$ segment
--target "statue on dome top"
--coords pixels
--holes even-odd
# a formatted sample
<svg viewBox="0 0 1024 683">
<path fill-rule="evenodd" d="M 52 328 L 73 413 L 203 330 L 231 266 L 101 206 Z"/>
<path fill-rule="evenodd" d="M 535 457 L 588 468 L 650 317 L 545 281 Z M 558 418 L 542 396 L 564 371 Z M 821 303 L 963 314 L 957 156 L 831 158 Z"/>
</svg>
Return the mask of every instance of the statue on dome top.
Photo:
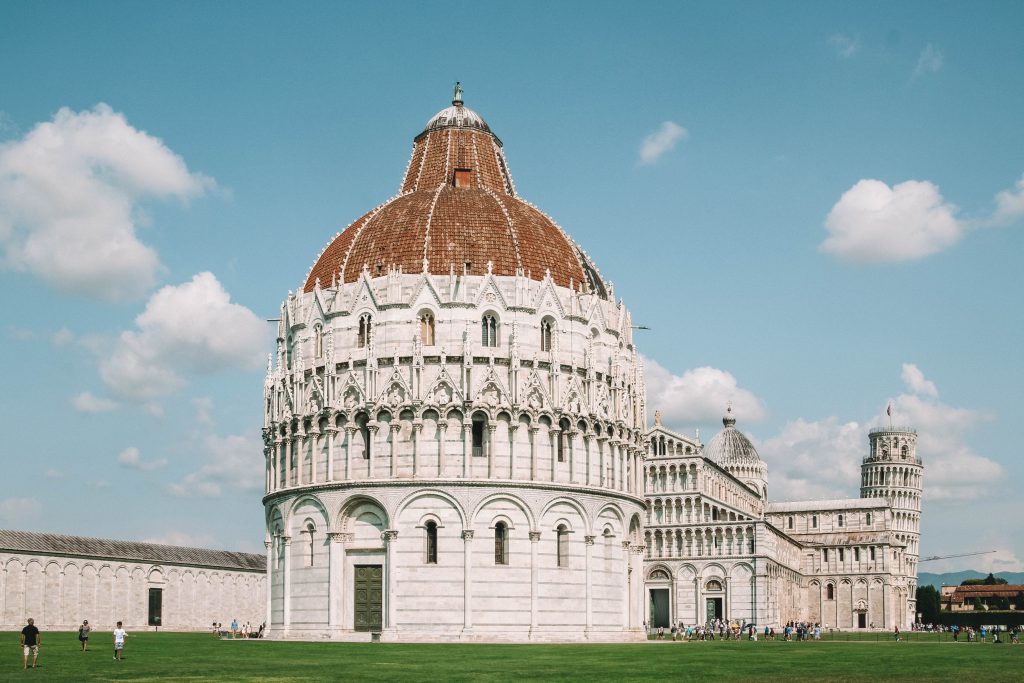
<svg viewBox="0 0 1024 683">
<path fill-rule="evenodd" d="M 461 86 L 461 83 L 457 81 L 454 87 L 453 98 L 452 104 L 457 106 L 463 104 L 463 90 Z"/>
</svg>

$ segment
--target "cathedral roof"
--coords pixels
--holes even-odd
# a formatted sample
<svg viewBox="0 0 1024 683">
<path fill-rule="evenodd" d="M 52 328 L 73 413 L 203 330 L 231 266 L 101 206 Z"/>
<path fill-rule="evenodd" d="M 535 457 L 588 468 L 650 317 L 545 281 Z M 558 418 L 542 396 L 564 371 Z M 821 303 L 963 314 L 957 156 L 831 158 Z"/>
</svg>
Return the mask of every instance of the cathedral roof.
<svg viewBox="0 0 1024 683">
<path fill-rule="evenodd" d="M 557 286 L 580 288 L 607 299 L 607 288 L 594 264 L 583 251 L 549 216 L 517 196 L 501 142 L 480 115 L 464 106 L 459 87 L 451 106 L 438 112 L 415 139 L 412 153 L 399 194 L 356 220 L 331 240 L 310 270 L 303 289 L 310 292 L 318 279 L 324 287 L 336 281 L 355 282 L 365 267 L 373 277 L 396 267 L 407 273 L 468 274 L 524 275 L 540 281 L 549 273 Z"/>
<path fill-rule="evenodd" d="M 723 419 L 724 429 L 714 436 L 705 449 L 705 456 L 722 466 L 740 464 L 757 464 L 762 462 L 755 448 L 749 439 L 741 432 L 735 428 L 736 421 L 730 405 Z"/>
<path fill-rule="evenodd" d="M 0 550 L 8 551 L 133 561 L 157 564 L 170 564 L 200 566 L 215 568 L 262 572 L 266 570 L 266 555 L 159 544 L 10 530 L 0 530 Z"/>
</svg>

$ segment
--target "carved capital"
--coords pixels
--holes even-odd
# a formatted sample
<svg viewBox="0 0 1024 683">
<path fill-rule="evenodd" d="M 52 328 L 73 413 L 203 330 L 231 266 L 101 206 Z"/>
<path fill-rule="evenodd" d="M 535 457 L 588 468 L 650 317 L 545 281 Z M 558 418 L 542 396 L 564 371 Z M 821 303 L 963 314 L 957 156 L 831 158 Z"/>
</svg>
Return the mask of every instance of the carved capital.
<svg viewBox="0 0 1024 683">
<path fill-rule="evenodd" d="M 530 531 L 529 534 L 529 540 L 532 542 L 538 542 L 541 537 L 541 531 Z"/>
<path fill-rule="evenodd" d="M 280 538 L 284 545 L 289 546 L 290 546 L 291 541 L 291 537 L 282 535 Z"/>
<path fill-rule="evenodd" d="M 265 548 L 270 549 L 272 545 L 272 541 L 270 540 L 265 540 L 264 543 Z"/>
<path fill-rule="evenodd" d="M 385 530 L 382 534 L 382 538 L 386 543 L 390 543 L 397 540 L 398 534 L 398 530 L 391 529 Z"/>
<path fill-rule="evenodd" d="M 585 544 L 590 546 L 594 545 L 595 540 L 597 536 L 591 535 L 586 535 L 585 534 L 584 539 Z"/>
<path fill-rule="evenodd" d="M 474 530 L 466 530 L 462 532 L 462 537 L 464 541 L 469 542 L 473 541 L 474 535 Z"/>
</svg>

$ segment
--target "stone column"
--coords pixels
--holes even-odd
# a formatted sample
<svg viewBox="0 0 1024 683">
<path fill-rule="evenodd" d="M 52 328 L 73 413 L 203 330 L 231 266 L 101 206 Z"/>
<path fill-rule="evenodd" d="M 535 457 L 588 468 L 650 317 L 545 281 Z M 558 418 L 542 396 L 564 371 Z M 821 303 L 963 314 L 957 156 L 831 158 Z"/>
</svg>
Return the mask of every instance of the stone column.
<svg viewBox="0 0 1024 683">
<path fill-rule="evenodd" d="M 401 427 L 401 421 L 394 418 L 390 424 L 390 435 L 391 443 L 389 451 L 390 451 L 389 477 L 393 480 L 397 475 L 397 465 L 398 445 Z"/>
<path fill-rule="evenodd" d="M 413 420 L 411 436 L 413 443 L 413 478 L 419 477 L 420 459 L 420 443 L 421 441 L 420 434 L 423 427 L 422 421 L 418 420 Z"/>
<path fill-rule="evenodd" d="M 329 546 L 328 577 L 328 624 L 332 637 L 338 625 L 339 610 L 342 596 L 341 577 L 342 566 L 345 560 L 345 548 L 340 533 L 334 532 L 328 532 Z"/>
<path fill-rule="evenodd" d="M 566 440 L 564 453 L 568 460 L 569 468 L 568 483 L 575 483 L 576 465 L 575 450 L 574 446 L 575 442 L 575 438 L 578 432 L 571 427 L 566 433 Z"/>
<path fill-rule="evenodd" d="M 471 631 L 472 627 L 472 542 L 474 535 L 474 530 L 463 530 L 462 537 L 464 541 L 464 632 Z"/>
<path fill-rule="evenodd" d="M 330 426 L 326 427 L 327 435 L 327 481 L 335 481 L 334 462 L 334 455 L 335 437 L 339 430 L 334 424 L 332 416 Z"/>
<path fill-rule="evenodd" d="M 286 632 L 290 627 L 290 588 L 291 570 L 290 568 L 292 560 L 290 547 L 291 541 L 291 536 L 282 536 L 280 539 L 284 546 L 283 577 L 283 626 Z"/>
<path fill-rule="evenodd" d="M 593 593 L 592 580 L 592 552 L 595 540 L 595 535 L 584 535 L 585 551 L 585 580 L 586 588 L 585 597 L 586 619 L 586 627 L 588 635 L 592 627 L 592 597 Z"/>
<path fill-rule="evenodd" d="M 509 479 L 515 479 L 516 452 L 517 436 L 519 425 L 518 421 L 509 421 Z"/>
<path fill-rule="evenodd" d="M 376 435 L 380 425 L 375 421 L 369 421 L 368 426 L 369 439 L 366 445 L 366 449 L 368 456 L 368 478 L 373 479 L 376 475 L 375 471 L 376 441 Z"/>
<path fill-rule="evenodd" d="M 633 570 L 631 561 L 630 546 L 630 541 L 622 541 L 622 547 L 623 569 L 623 628 L 627 630 L 630 626 L 632 610 L 633 596 L 631 588 L 632 584 L 632 574 Z"/>
<path fill-rule="evenodd" d="M 558 461 L 557 457 L 558 441 L 561 437 L 561 430 L 556 427 L 552 427 L 549 431 L 551 444 L 550 442 L 551 449 L 550 458 L 551 462 L 550 481 L 555 481 L 557 477 L 557 471 Z"/>
<path fill-rule="evenodd" d="M 347 424 L 345 428 L 346 433 L 345 454 L 344 479 L 349 481 L 353 478 L 352 474 L 351 451 L 351 446 L 356 428 L 350 424 Z"/>
<path fill-rule="evenodd" d="M 536 481 L 537 477 L 536 437 L 539 428 L 532 423 L 531 424 L 528 429 L 530 450 L 530 481 Z"/>
<path fill-rule="evenodd" d="M 275 439 L 274 452 L 273 475 L 273 491 L 280 489 L 282 485 L 281 478 L 282 471 L 281 462 L 283 459 L 283 440 L 279 435 Z"/>
<path fill-rule="evenodd" d="M 285 475 L 283 478 L 286 486 L 290 486 L 294 485 L 294 476 L 292 470 L 292 461 L 294 438 L 290 430 L 289 430 L 284 443 L 285 449 L 285 457 L 284 461 Z"/>
<path fill-rule="evenodd" d="M 541 531 L 529 531 L 529 538 L 531 545 L 531 634 L 538 626 L 538 603 L 539 599 L 538 590 L 538 578 L 539 574 L 538 557 L 538 546 L 541 536 Z"/>
<path fill-rule="evenodd" d="M 472 456 L 472 424 L 471 420 L 464 420 L 463 425 L 463 478 L 467 480 L 470 476 L 471 469 L 470 465 Z"/>
<path fill-rule="evenodd" d="M 267 555 L 266 560 L 266 605 L 265 603 L 266 615 L 265 622 L 268 630 L 272 627 L 272 599 L 273 555 L 274 551 L 272 539 L 267 539 L 264 543 Z"/>
<path fill-rule="evenodd" d="M 592 475 L 591 471 L 592 467 L 591 458 L 591 450 L 590 446 L 591 440 L 591 435 L 583 432 L 582 437 L 584 458 L 585 474 L 583 481 L 584 484 L 589 486 L 592 482 Z"/>
<path fill-rule="evenodd" d="M 396 629 L 396 603 L 395 596 L 397 584 L 394 563 L 394 545 L 398 536 L 398 530 L 390 529 L 384 532 L 383 536 L 386 552 L 386 590 L 385 620 L 384 629 Z"/>
<path fill-rule="evenodd" d="M 722 620 L 729 621 L 733 617 L 732 610 L 731 577 L 727 576 L 723 577 L 724 583 L 724 599 Z"/>
<path fill-rule="evenodd" d="M 624 442 L 619 444 L 619 464 L 621 469 L 620 473 L 618 490 L 623 491 L 627 491 L 627 464 L 626 460 L 627 456 L 627 447 Z"/>
<path fill-rule="evenodd" d="M 635 581 L 634 591 L 635 607 L 633 622 L 632 626 L 636 629 L 640 629 L 644 620 L 644 611 L 646 607 L 646 602 L 644 592 L 645 586 L 643 572 L 643 558 L 646 547 L 642 544 L 638 544 L 633 547 L 633 556 L 634 570 L 633 574 Z"/>
<path fill-rule="evenodd" d="M 699 575 L 694 578 L 695 611 L 695 624 L 699 625 L 704 623 L 705 620 L 703 616 L 703 600 L 701 590 L 701 580 Z"/>
<path fill-rule="evenodd" d="M 318 473 L 320 437 L 320 433 L 318 425 L 314 425 L 310 433 L 309 439 L 311 447 L 311 461 L 310 466 L 311 470 L 310 483 L 314 484 L 318 483 Z"/>
<path fill-rule="evenodd" d="M 495 474 L 494 452 L 495 448 L 495 434 L 497 425 L 488 420 L 487 428 L 488 430 L 487 439 L 484 445 L 487 455 L 487 474 L 488 478 L 494 478 Z"/>
<path fill-rule="evenodd" d="M 603 435 L 599 435 L 596 439 L 597 443 L 598 461 L 598 466 L 599 470 L 598 475 L 598 485 L 601 487 L 606 487 L 606 476 L 605 453 L 605 443 L 607 440 L 607 436 Z"/>
<path fill-rule="evenodd" d="M 304 426 L 301 425 L 296 437 L 297 463 L 297 471 L 295 485 L 300 486 L 305 483 L 304 460 L 305 449 L 308 442 L 308 436 L 304 430 Z"/>
</svg>

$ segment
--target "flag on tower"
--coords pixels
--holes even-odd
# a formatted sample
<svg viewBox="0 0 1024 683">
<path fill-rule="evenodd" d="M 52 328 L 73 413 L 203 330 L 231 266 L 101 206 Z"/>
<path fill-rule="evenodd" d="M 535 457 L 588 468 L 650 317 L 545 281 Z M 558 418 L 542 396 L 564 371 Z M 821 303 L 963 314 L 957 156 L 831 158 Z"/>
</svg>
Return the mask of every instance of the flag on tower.
<svg viewBox="0 0 1024 683">
<path fill-rule="evenodd" d="M 891 403 L 887 405 L 887 416 L 891 417 L 892 415 Z"/>
</svg>

